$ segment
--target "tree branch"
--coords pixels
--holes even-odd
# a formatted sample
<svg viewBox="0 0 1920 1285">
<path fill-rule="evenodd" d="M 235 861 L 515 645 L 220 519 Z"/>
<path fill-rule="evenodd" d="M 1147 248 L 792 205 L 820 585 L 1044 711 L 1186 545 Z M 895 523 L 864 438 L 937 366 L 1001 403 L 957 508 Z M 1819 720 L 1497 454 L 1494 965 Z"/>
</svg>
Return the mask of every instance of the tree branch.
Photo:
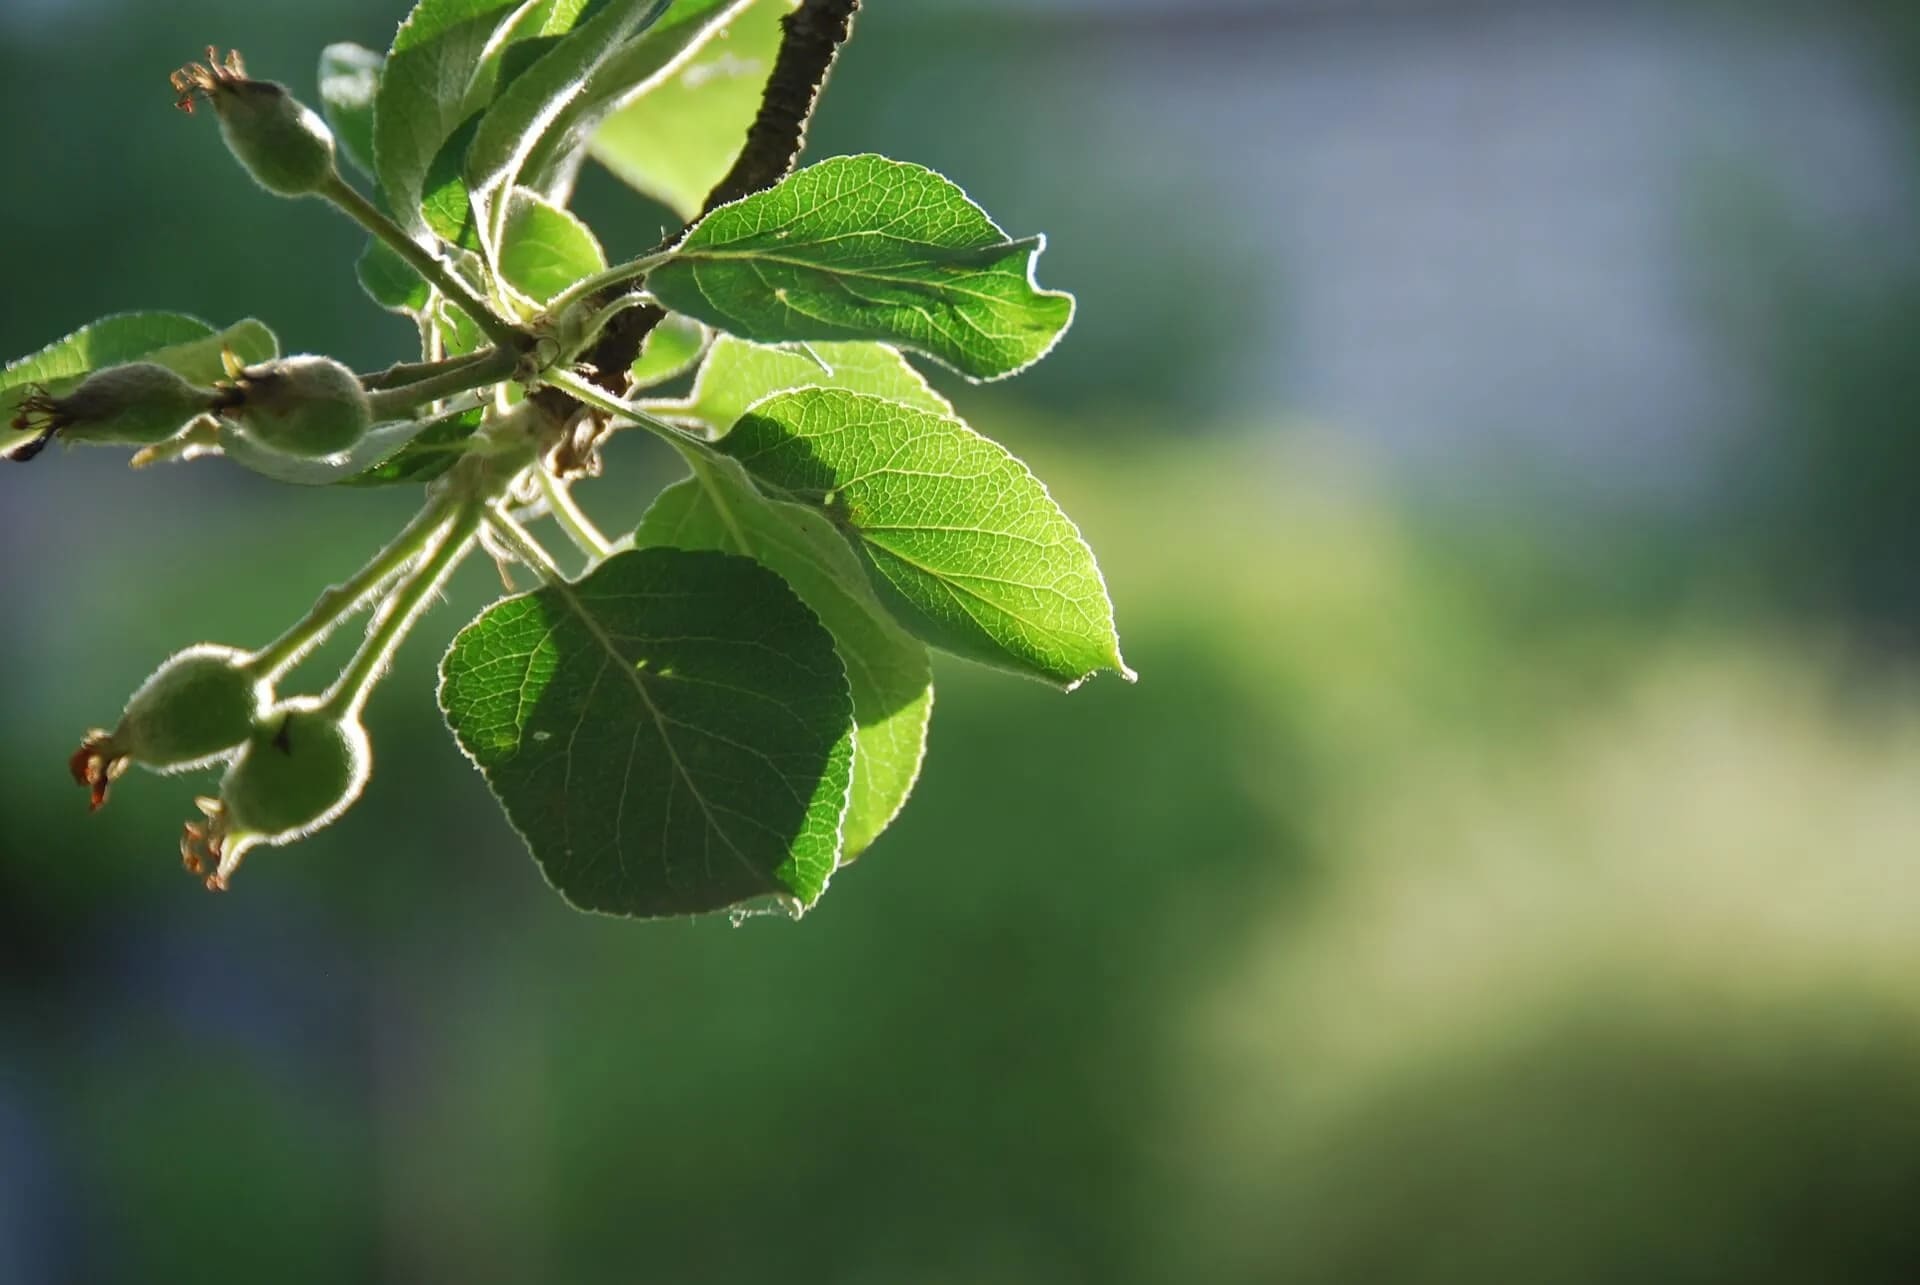
<svg viewBox="0 0 1920 1285">
<path fill-rule="evenodd" d="M 704 202 L 702 213 L 777 184 L 791 172 L 804 143 L 807 126 L 838 53 L 849 37 L 861 0 L 805 0 L 782 21 L 784 39 L 741 155 Z M 595 369 L 594 383 L 616 394 L 625 392 L 627 374 L 649 334 L 665 319 L 666 311 L 652 305 L 631 309 L 612 319 L 584 359 Z M 575 398 L 549 386 L 536 395 L 546 409 L 562 420 L 584 406 Z M 691 222 L 659 245 L 658 250 L 671 249 L 692 226 Z"/>
</svg>

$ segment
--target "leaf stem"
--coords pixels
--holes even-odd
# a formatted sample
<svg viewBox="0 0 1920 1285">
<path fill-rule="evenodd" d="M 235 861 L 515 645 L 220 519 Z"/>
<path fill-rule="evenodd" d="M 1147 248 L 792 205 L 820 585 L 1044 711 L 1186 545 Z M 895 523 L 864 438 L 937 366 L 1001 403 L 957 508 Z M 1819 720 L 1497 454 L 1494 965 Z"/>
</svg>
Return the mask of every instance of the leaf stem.
<svg viewBox="0 0 1920 1285">
<path fill-rule="evenodd" d="M 249 668 L 263 679 L 274 680 L 300 662 L 328 637 L 338 625 L 365 605 L 376 592 L 429 547 L 448 516 L 449 504 L 443 501 L 424 506 L 392 541 L 351 578 L 322 592 L 303 619 L 250 658 Z"/>
<path fill-rule="evenodd" d="M 525 528 L 508 514 L 499 501 L 487 504 L 484 513 L 485 523 L 515 557 L 536 571 L 549 584 L 566 584 L 566 577 L 554 559 Z"/>
<path fill-rule="evenodd" d="M 640 406 L 614 395 L 569 370 L 553 369 L 544 373 L 541 378 L 552 387 L 588 406 L 646 428 L 670 443 L 678 446 L 690 443 L 709 450 L 712 445 L 697 435 L 656 416 Z"/>
<path fill-rule="evenodd" d="M 641 277 L 673 258 L 674 252 L 670 249 L 664 249 L 612 267 L 576 283 L 548 302 L 546 310 L 550 315 L 557 314 L 597 294 Z"/>
<path fill-rule="evenodd" d="M 515 353 L 524 349 L 530 340 L 517 326 L 500 317 L 476 295 L 435 255 L 412 239 L 400 226 L 336 172 L 319 193 L 396 252 L 453 303 L 461 308 L 498 345 Z"/>
<path fill-rule="evenodd" d="M 537 471 L 538 481 L 546 500 L 548 508 L 556 523 L 590 561 L 598 561 L 608 556 L 612 550 L 611 543 L 574 499 L 568 486 L 557 479 L 544 467 Z"/>
<path fill-rule="evenodd" d="M 369 392 L 384 391 L 420 381 L 464 366 L 475 365 L 492 357 L 493 349 L 486 349 L 451 358 L 394 364 L 382 370 L 361 375 L 362 386 Z"/>
<path fill-rule="evenodd" d="M 480 519 L 479 505 L 470 501 L 455 506 L 451 517 L 436 529 L 430 549 L 383 605 L 370 626 L 367 637 L 345 669 L 323 697 L 323 704 L 330 713 L 342 718 L 356 716 L 383 675 L 396 650 L 428 608 L 434 596 L 472 548 Z"/>
<path fill-rule="evenodd" d="M 414 382 L 373 392 L 369 395 L 375 422 L 404 418 L 422 404 L 440 400 L 448 396 L 504 380 L 518 366 L 519 356 L 505 347 L 496 347 L 485 352 L 483 361 L 449 363 L 438 374 L 430 374 Z"/>
</svg>

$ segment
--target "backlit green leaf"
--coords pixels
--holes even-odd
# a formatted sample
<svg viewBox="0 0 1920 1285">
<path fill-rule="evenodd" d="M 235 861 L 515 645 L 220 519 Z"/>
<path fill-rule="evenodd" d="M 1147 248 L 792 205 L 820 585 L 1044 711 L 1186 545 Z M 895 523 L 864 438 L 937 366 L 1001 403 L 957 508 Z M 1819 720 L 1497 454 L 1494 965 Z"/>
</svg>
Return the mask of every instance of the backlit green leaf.
<svg viewBox="0 0 1920 1285">
<path fill-rule="evenodd" d="M 691 319 L 670 315 L 650 332 L 645 340 L 639 357 L 630 369 L 630 377 L 635 388 L 642 389 L 662 384 L 683 374 L 699 362 L 708 345 L 711 332 Z"/>
<path fill-rule="evenodd" d="M 762 342 L 876 340 L 924 352 L 975 379 L 997 379 L 1023 370 L 1048 352 L 1072 320 L 1072 296 L 1037 288 L 1031 276 L 1043 239 L 1009 240 L 959 188 L 930 169 L 863 154 L 831 159 L 801 170 L 776 186 L 717 209 L 693 228 L 670 261 L 649 275 L 648 287 L 666 306 L 741 337 Z"/>
<path fill-rule="evenodd" d="M 391 311 L 418 316 L 428 303 L 430 288 L 424 278 L 381 239 L 371 238 L 356 264 L 356 276 L 364 291 L 380 306 Z"/>
<path fill-rule="evenodd" d="M 700 213 L 707 194 L 723 178 L 742 149 L 781 42 L 780 18 L 794 9 L 798 0 L 754 0 L 735 7 L 695 52 L 600 125 L 592 140 L 592 155 L 632 187 L 690 221 Z"/>
<path fill-rule="evenodd" d="M 482 66 L 498 49 L 491 44 L 497 28 L 516 10 L 515 0 L 421 0 L 400 28 L 386 62 L 376 95 L 374 118 L 375 167 L 388 207 L 411 232 L 425 230 L 419 211 L 429 169 L 448 139 L 481 104 L 489 87 L 479 83 Z"/>
<path fill-rule="evenodd" d="M 702 49 L 741 7 L 752 0 L 678 0 L 653 25 L 625 43 L 590 73 L 578 92 L 553 116 L 520 166 L 519 182 L 557 200 L 565 198 L 579 159 L 599 126 L 611 113 L 649 91 Z"/>
<path fill-rule="evenodd" d="M 416 452 L 413 448 L 431 435 L 435 442 L 459 442 L 478 428 L 480 412 L 470 411 L 423 419 L 408 419 L 374 425 L 351 450 L 327 457 L 303 458 L 264 448 L 236 430 L 225 418 L 220 421 L 219 443 L 224 454 L 236 464 L 275 481 L 301 486 L 376 485 L 425 481 L 441 472 L 457 457 L 457 445 L 452 451 L 424 449 Z"/>
<path fill-rule="evenodd" d="M 371 487 L 425 483 L 442 474 L 464 454 L 466 443 L 482 425 L 483 412 L 479 407 L 453 414 L 444 415 L 429 422 L 384 459 L 342 479 L 339 484 L 357 487 Z"/>
<path fill-rule="evenodd" d="M 487 110 L 465 159 L 466 185 L 481 210 L 486 229 L 497 232 L 505 213 L 503 196 L 519 185 L 523 167 L 547 131 L 566 128 L 561 119 L 580 96 L 592 75 L 614 57 L 626 42 L 657 20 L 666 10 L 671 0 L 606 0 L 501 91 Z"/>
<path fill-rule="evenodd" d="M 1110 603 L 1091 551 L 1040 482 L 1011 454 L 952 417 L 842 390 L 817 388 L 775 395 L 755 405 L 716 446 L 745 467 L 765 494 L 813 506 L 825 514 L 859 549 L 882 599 L 910 630 L 926 641 L 960 655 L 1072 687 L 1104 668 L 1133 678 L 1121 657 Z"/>
<path fill-rule="evenodd" d="M 844 826 L 843 864 L 861 854 L 896 816 L 914 785 L 922 760 L 933 699 L 931 666 L 925 646 L 899 628 L 877 599 L 850 544 L 814 509 L 762 497 L 736 461 L 693 450 L 687 455 L 695 476 L 663 490 L 643 519 L 634 539 L 638 545 L 717 550 L 748 555 L 777 571 L 820 618 L 834 637 L 851 685 L 856 732 L 852 791 Z"/>
<path fill-rule="evenodd" d="M 459 745 L 478 766 L 554 888 L 579 908 L 644 918 L 710 912 L 773 895 L 804 907 L 816 901 L 836 865 L 850 776 L 852 708 L 846 676 L 829 633 L 779 576 L 750 558 L 650 547 L 614 555 L 578 583 L 556 584 L 496 604 L 458 635 L 442 664 L 441 705 Z"/>
<path fill-rule="evenodd" d="M 943 415 L 952 415 L 952 408 L 897 351 L 884 345 L 867 343 L 822 343 L 802 349 L 768 347 L 724 335 L 715 338 L 690 394 L 684 399 L 645 402 L 647 409 L 672 420 L 700 424 L 720 434 L 730 428 L 751 404 L 776 392 L 811 386 L 837 387 L 878 396 Z"/>
<path fill-rule="evenodd" d="M 542 305 L 580 280 L 607 267 L 604 253 L 590 229 L 572 213 L 549 203 L 526 189 L 517 189 L 510 205 L 500 251 L 499 274 L 513 287 Z"/>
<path fill-rule="evenodd" d="M 370 175 L 374 174 L 373 132 L 374 107 L 384 58 L 380 53 L 352 43 L 336 43 L 323 49 L 319 67 L 319 89 L 323 113 L 344 155 L 362 170 Z"/>
</svg>

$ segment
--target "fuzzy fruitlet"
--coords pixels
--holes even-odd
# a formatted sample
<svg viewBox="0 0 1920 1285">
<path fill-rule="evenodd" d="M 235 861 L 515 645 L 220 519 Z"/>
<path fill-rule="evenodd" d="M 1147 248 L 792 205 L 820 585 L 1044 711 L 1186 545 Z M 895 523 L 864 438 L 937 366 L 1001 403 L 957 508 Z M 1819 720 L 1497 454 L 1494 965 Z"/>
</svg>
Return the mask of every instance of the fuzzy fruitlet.
<svg viewBox="0 0 1920 1285">
<path fill-rule="evenodd" d="M 104 368 L 92 374 L 65 395 L 54 396 L 42 390 L 25 397 L 12 424 L 17 429 L 42 432 L 68 442 L 102 445 L 150 446 L 173 436 L 216 403 L 215 391 L 195 385 L 166 366 L 143 362 Z"/>
<path fill-rule="evenodd" d="M 180 108 L 191 113 L 197 99 L 212 103 L 228 148 L 262 187 L 277 195 L 292 197 L 317 194 L 336 178 L 335 142 L 330 129 L 318 114 L 295 99 L 285 85 L 248 78 L 238 51 L 231 51 L 223 62 L 210 47 L 206 64 L 191 64 L 172 75 Z"/>
<path fill-rule="evenodd" d="M 183 771 L 215 762 L 247 741 L 271 698 L 271 687 L 246 667 L 247 654 L 225 647 L 202 644 L 172 656 L 134 692 L 113 732 L 92 732 L 70 763 L 76 780 L 91 789 L 95 809 L 104 804 L 110 782 L 133 763 L 161 772 Z"/>
<path fill-rule="evenodd" d="M 343 364 L 325 357 L 304 354 L 245 369 L 235 382 L 242 401 L 223 412 L 253 443 L 295 458 L 318 459 L 348 451 L 362 439 L 372 422 L 371 404 L 357 376 Z"/>
<path fill-rule="evenodd" d="M 295 839 L 335 818 L 358 796 L 369 774 L 370 757 L 366 734 L 357 720 L 339 718 L 312 701 L 293 701 L 266 711 L 222 780 L 221 801 L 226 811 L 228 833 L 235 837 L 248 836 L 269 844 Z"/>
</svg>

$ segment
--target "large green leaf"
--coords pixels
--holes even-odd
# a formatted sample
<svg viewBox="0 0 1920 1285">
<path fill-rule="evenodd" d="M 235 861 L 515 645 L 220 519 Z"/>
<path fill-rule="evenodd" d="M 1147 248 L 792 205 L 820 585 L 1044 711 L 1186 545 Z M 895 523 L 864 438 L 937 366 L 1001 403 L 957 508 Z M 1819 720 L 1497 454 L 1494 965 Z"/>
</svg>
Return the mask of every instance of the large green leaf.
<svg viewBox="0 0 1920 1285">
<path fill-rule="evenodd" d="M 498 221 L 505 217 L 505 197 L 519 185 L 523 168 L 547 131 L 564 127 L 559 120 L 584 91 L 590 78 L 619 52 L 622 46 L 661 17 L 671 0 L 606 0 L 501 90 L 485 114 L 466 156 L 465 176 L 468 189 L 483 212 L 483 227 L 498 233 Z"/>
<path fill-rule="evenodd" d="M 374 110 L 384 58 L 381 54 L 348 41 L 327 46 L 322 52 L 319 68 L 319 89 L 323 112 L 344 155 L 369 175 L 374 174 Z"/>
<path fill-rule="evenodd" d="M 816 901 L 836 865 L 850 776 L 852 711 L 846 676 L 829 633 L 779 576 L 749 558 L 651 547 L 614 555 L 577 583 L 553 585 L 497 604 L 459 634 L 442 664 L 441 705 L 457 741 L 481 771 L 555 889 L 581 909 L 646 918 L 708 912 L 772 895 L 804 907 Z"/>
<path fill-rule="evenodd" d="M 780 19 L 795 8 L 798 0 L 752 0 L 734 5 L 695 52 L 653 83 L 601 125 L 592 138 L 592 155 L 632 187 L 690 221 L 701 212 L 707 194 L 720 182 L 741 151 L 782 41 Z"/>
<path fill-rule="evenodd" d="M 380 79 L 374 110 L 374 151 L 376 172 L 389 209 L 414 233 L 426 230 L 419 210 L 428 174 L 445 143 L 485 98 L 480 69 L 499 53 L 492 37 L 516 9 L 515 0 L 420 0 L 398 31 Z"/>
<path fill-rule="evenodd" d="M 818 508 L 856 544 L 884 601 L 918 637 L 957 654 L 1068 686 L 1108 668 L 1132 679 L 1120 653 L 1110 602 L 1093 555 L 1072 523 L 1027 468 L 1005 450 L 952 417 L 844 390 L 815 388 L 775 395 L 755 405 L 716 446 L 745 467 L 765 493 Z"/>
<path fill-rule="evenodd" d="M 39 436 L 13 429 L 10 423 L 22 401 L 33 389 L 43 387 L 57 396 L 69 390 L 90 372 L 138 360 L 165 365 L 198 384 L 210 385 L 225 375 L 221 352 L 228 347 L 245 363 L 252 364 L 278 356 L 278 341 L 265 325 L 249 318 L 221 332 L 198 318 L 176 313 L 148 312 L 112 315 L 95 322 L 0 370 L 0 459 Z"/>
<path fill-rule="evenodd" d="M 582 279 L 607 267 L 604 252 L 590 229 L 574 215 L 525 189 L 516 189 L 510 204 L 500 250 L 499 271 L 506 282 L 536 303 L 543 304 Z"/>
<path fill-rule="evenodd" d="M 663 491 L 646 513 L 635 536 L 636 543 L 747 554 L 780 573 L 833 634 L 851 685 L 856 733 L 852 791 L 844 825 L 843 864 L 864 852 L 899 812 L 914 785 L 922 761 L 933 698 L 931 667 L 926 647 L 899 628 L 874 595 L 857 556 L 832 525 L 814 509 L 761 497 L 737 462 L 702 451 L 688 451 L 694 476 Z"/>
<path fill-rule="evenodd" d="M 1038 289 L 1031 274 L 1044 239 L 1010 240 L 958 187 L 929 169 L 872 155 L 833 158 L 801 170 L 774 187 L 717 209 L 694 227 L 669 261 L 648 276 L 648 287 L 666 306 L 746 339 L 767 342 L 877 340 L 924 352 L 975 379 L 994 379 L 1016 373 L 1043 357 L 1069 325 L 1074 307 L 1071 295 Z"/>
<path fill-rule="evenodd" d="M 774 348 L 723 335 L 715 339 L 687 398 L 645 402 L 646 408 L 666 418 L 703 425 L 717 434 L 730 429 L 751 404 L 774 393 L 811 386 L 838 387 L 874 395 L 943 415 L 952 415 L 952 408 L 896 350 L 884 345 L 868 343 L 830 343 L 811 345 L 805 350 Z"/>
</svg>

